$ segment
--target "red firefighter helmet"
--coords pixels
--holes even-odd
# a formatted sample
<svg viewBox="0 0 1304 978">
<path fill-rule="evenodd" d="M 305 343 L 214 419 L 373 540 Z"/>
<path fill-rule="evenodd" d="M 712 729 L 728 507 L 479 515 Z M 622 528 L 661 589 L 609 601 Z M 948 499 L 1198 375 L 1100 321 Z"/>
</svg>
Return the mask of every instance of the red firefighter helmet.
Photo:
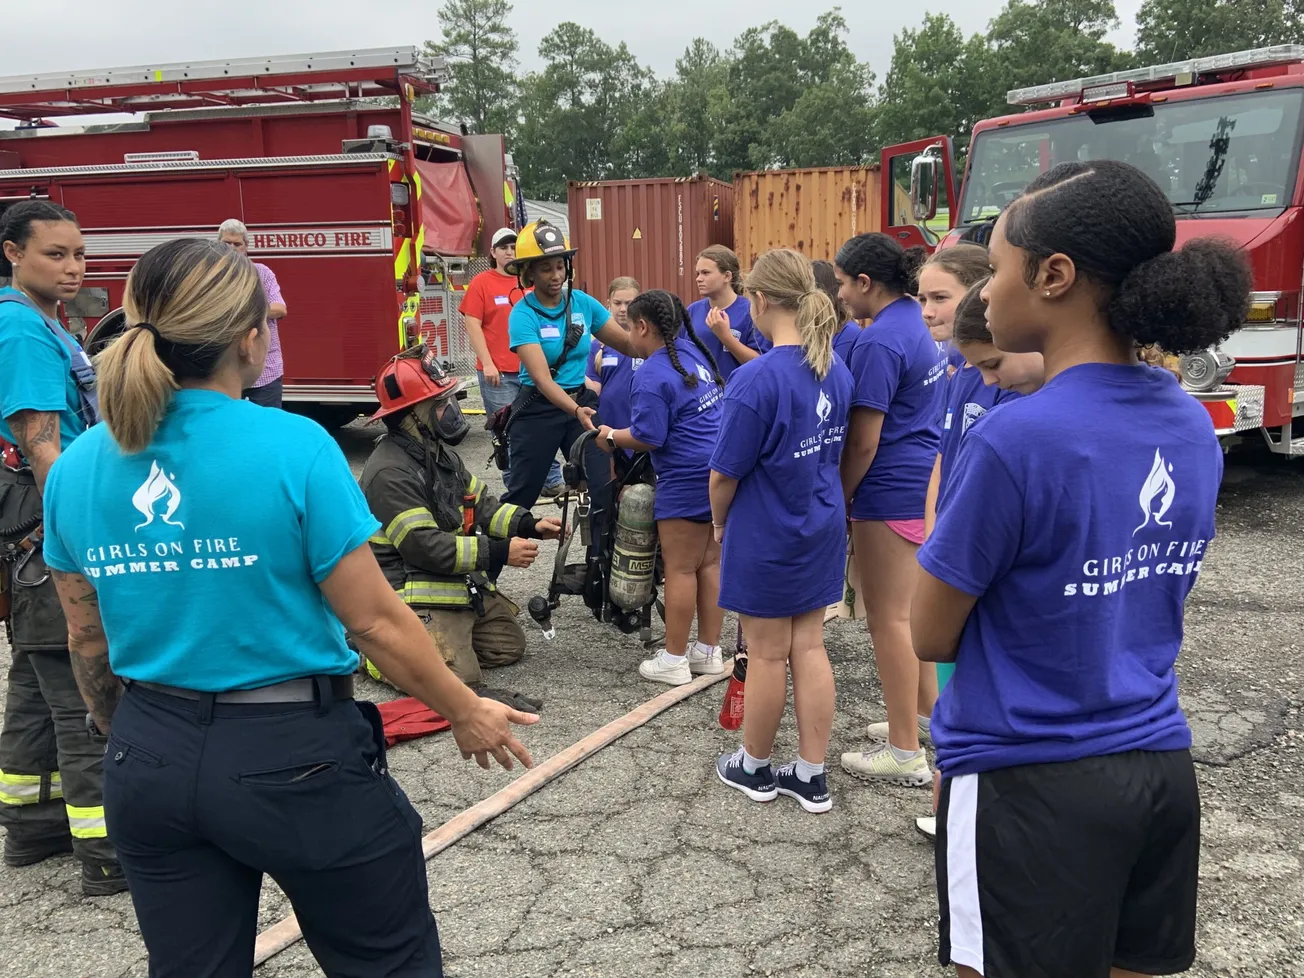
<svg viewBox="0 0 1304 978">
<path fill-rule="evenodd" d="M 374 421 L 432 398 L 443 399 L 454 397 L 464 386 L 464 381 L 450 375 L 427 347 L 423 344 L 394 356 L 382 369 L 375 380 L 375 392 L 381 408 L 370 418 Z"/>
</svg>

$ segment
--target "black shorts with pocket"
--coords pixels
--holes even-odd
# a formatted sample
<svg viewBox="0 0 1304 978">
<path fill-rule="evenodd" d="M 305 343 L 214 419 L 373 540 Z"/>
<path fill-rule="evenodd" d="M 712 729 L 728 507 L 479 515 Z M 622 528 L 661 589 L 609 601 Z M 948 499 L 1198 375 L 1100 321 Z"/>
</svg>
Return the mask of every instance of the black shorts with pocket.
<svg viewBox="0 0 1304 978">
<path fill-rule="evenodd" d="M 948 778 L 943 781 L 937 820 L 936 868 L 940 909 L 939 962 L 969 967 L 988 978 L 1107 978 L 1112 967 L 1153 976 L 1185 972 L 1193 963 L 1200 832 L 1200 803 L 1190 752 L 1131 752 L 1069 762 L 1021 766 Z"/>
</svg>

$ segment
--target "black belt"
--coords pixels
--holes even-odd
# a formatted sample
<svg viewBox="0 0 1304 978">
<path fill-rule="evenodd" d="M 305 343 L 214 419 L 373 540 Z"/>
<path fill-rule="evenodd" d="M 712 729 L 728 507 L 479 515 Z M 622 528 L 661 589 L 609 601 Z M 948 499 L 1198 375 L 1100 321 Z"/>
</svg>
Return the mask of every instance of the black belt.
<svg viewBox="0 0 1304 978">
<path fill-rule="evenodd" d="M 212 693 L 214 703 L 225 704 L 313 703 L 317 700 L 316 683 L 314 677 L 304 677 L 253 689 Z M 145 681 L 130 681 L 129 685 L 172 696 L 196 701 L 207 695 L 198 691 Z M 352 675 L 342 676 L 323 677 L 329 681 L 332 696 L 337 700 L 354 698 L 354 679 Z"/>
</svg>

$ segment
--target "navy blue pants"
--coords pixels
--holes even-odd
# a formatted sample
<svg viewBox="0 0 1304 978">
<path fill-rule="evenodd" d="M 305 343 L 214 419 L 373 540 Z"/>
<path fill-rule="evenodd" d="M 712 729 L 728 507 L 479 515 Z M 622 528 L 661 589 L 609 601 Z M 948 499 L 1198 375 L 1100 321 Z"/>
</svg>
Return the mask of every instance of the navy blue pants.
<svg viewBox="0 0 1304 978">
<path fill-rule="evenodd" d="M 269 874 L 289 897 L 312 954 L 329 978 L 443 978 L 436 923 L 429 905 L 420 817 L 387 771 L 381 720 L 373 704 L 348 700 L 313 704 L 226 705 L 178 698 L 131 685 L 114 716 L 104 764 L 106 818 L 126 876 L 147 951 L 151 978 L 250 978 L 263 874 Z"/>
</svg>

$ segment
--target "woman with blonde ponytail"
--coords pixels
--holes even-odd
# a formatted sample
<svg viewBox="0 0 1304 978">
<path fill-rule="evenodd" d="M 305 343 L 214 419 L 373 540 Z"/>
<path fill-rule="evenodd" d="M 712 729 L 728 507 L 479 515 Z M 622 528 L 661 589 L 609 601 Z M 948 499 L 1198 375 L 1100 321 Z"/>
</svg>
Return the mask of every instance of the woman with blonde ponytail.
<svg viewBox="0 0 1304 978">
<path fill-rule="evenodd" d="M 739 366 L 726 388 L 723 432 L 711 462 L 710 491 L 714 532 L 722 544 L 720 607 L 738 612 L 749 651 L 742 748 L 716 761 L 719 779 L 759 802 L 773 800 L 779 793 L 795 798 L 807 812 L 824 812 L 832 808 L 824 768 L 834 709 L 834 681 L 823 641 L 824 611 L 842 595 L 846 510 L 838 471 L 851 405 L 853 382 L 848 368 L 834 355 L 832 338 L 842 324 L 828 295 L 817 284 L 809 260 L 793 250 L 774 250 L 759 257 L 744 283 L 753 323 L 773 348 L 765 355 Z M 769 756 L 786 704 L 786 676 L 791 669 L 800 748 L 795 762 L 772 769 Z"/>
<path fill-rule="evenodd" d="M 422 623 L 385 580 L 367 540 L 380 529 L 334 440 L 311 420 L 240 399 L 264 369 L 267 296 L 249 259 L 214 240 L 169 241 L 143 255 L 127 281 L 127 331 L 100 358 L 99 393 L 106 422 L 87 431 L 55 462 L 47 481 L 45 554 L 67 617 L 74 674 L 97 727 L 106 738 L 104 808 L 149 955 L 151 976 L 249 973 L 262 873 L 271 872 L 292 903 L 325 974 L 440 974 L 440 949 L 420 844 L 420 817 L 387 771 L 382 723 L 375 707 L 352 697 L 358 657 L 345 643 L 343 623 L 376 668 L 452 722 L 459 748 L 483 766 L 532 760 L 508 725 L 535 720 L 472 692 L 450 672 Z"/>
</svg>

